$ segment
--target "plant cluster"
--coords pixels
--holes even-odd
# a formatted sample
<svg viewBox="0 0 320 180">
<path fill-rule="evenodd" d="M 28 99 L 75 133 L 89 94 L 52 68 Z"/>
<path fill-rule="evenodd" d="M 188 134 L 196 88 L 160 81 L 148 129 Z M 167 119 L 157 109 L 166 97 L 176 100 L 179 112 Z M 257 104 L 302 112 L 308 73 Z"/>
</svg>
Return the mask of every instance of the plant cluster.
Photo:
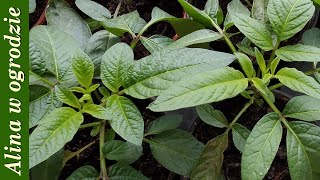
<svg viewBox="0 0 320 180">
<path fill-rule="evenodd" d="M 232 134 L 233 143 L 242 154 L 241 169 L 242 179 L 262 179 L 267 173 L 278 150 L 283 134 L 283 128 L 286 128 L 286 142 L 288 163 L 291 179 L 320 179 L 320 128 L 312 123 L 320 118 L 320 78 L 317 64 L 320 60 L 320 29 L 312 29 L 305 32 L 301 44 L 281 46 L 282 44 L 302 30 L 315 13 L 315 7 L 311 0 L 254 0 L 250 10 L 238 0 L 232 0 L 228 5 L 228 11 L 225 18 L 217 0 L 208 0 L 203 11 L 183 0 L 177 0 L 191 18 L 177 18 L 156 7 L 152 11 L 151 19 L 148 23 L 135 11 L 118 16 L 121 1 L 114 15 L 101 5 L 91 0 L 76 0 L 77 7 L 91 18 L 86 22 L 62 0 L 51 0 L 46 12 L 48 25 L 35 26 L 30 32 L 30 127 L 32 131 L 30 138 L 30 160 L 31 176 L 35 178 L 46 177 L 42 169 L 54 164 L 61 164 L 50 178 L 58 177 L 58 173 L 66 162 L 94 143 L 93 142 L 76 152 L 64 152 L 63 148 L 67 142 L 71 141 L 80 128 L 92 128 L 91 136 L 98 136 L 100 151 L 100 174 L 94 167 L 84 166 L 75 171 L 68 179 L 90 178 L 115 179 L 148 179 L 129 165 L 135 161 L 143 154 L 143 143 L 148 144 L 154 157 L 159 163 L 172 172 L 190 177 L 195 180 L 225 178 L 222 171 L 223 155 L 228 146 L 228 135 Z M 158 97 L 148 107 L 151 111 L 160 112 L 172 111 L 183 108 L 196 107 L 200 119 L 209 125 L 220 128 L 225 128 L 225 132 L 204 145 L 189 133 L 178 128 L 182 120 L 179 115 L 166 115 L 155 120 L 145 129 L 143 117 L 132 99 L 148 99 Z M 238 95 L 248 98 L 248 102 L 233 120 L 228 121 L 220 111 L 213 108 L 209 103 L 218 102 Z M 267 114 L 259 120 L 251 132 L 237 121 L 252 104 L 260 104 L 266 102 L 273 112 Z M 161 21 L 169 22 L 181 38 L 175 41 L 170 38 L 157 34 L 150 37 L 143 36 L 149 27 Z M 272 91 L 283 86 L 304 94 L 291 99 L 282 111 L 275 106 L 276 99 Z M 287 67 L 279 68 L 280 61 L 293 62 L 293 61 L 313 63 L 315 67 L 306 72 Z M 198 47 L 209 47 L 207 43 L 218 40 L 225 41 L 233 54 L 221 52 Z M 152 54 L 135 61 L 133 50 L 139 42 Z M 228 32 L 234 25 L 244 36 L 243 40 L 235 46 L 229 38 L 234 34 Z M 128 33 L 133 39 L 130 45 L 120 42 L 120 37 Z M 240 65 L 241 69 L 236 69 L 228 66 L 234 61 Z M 106 159 L 116 161 L 116 164 L 106 164 Z M 95 118 L 88 123 L 85 117 Z M 123 140 L 115 140 L 115 133 Z M 96 31 L 101 25 L 105 30 Z"/>
</svg>

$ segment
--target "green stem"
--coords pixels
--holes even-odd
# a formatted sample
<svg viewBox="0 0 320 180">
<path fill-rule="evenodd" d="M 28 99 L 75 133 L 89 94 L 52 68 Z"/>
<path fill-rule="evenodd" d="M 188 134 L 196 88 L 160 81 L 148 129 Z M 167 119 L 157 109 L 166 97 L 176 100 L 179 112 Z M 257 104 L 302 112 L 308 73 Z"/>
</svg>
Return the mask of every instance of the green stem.
<svg viewBox="0 0 320 180">
<path fill-rule="evenodd" d="M 100 155 L 100 166 L 102 174 L 102 180 L 107 180 L 109 179 L 107 173 L 106 162 L 103 152 L 103 148 L 105 140 L 105 131 L 106 123 L 107 122 L 103 121 L 100 129 L 99 138 Z"/>
<path fill-rule="evenodd" d="M 254 96 L 253 96 L 248 103 L 246 103 L 244 107 L 242 109 L 233 120 L 229 125 L 225 132 L 226 133 L 228 133 L 233 126 L 238 120 L 247 109 L 253 104 L 254 100 Z"/>
<path fill-rule="evenodd" d="M 38 75 L 31 71 L 29 71 L 29 74 L 33 74 L 32 75 L 37 77 L 39 81 L 43 82 L 48 85 L 52 88 L 55 87 L 55 84 L 54 84 L 46 79 Z"/>
<path fill-rule="evenodd" d="M 118 93 L 116 94 L 120 96 L 125 94 L 124 90 L 122 90 L 118 92 Z"/>
<path fill-rule="evenodd" d="M 101 99 L 102 99 L 97 90 L 93 90 L 95 91 L 93 92 L 96 97 L 99 101 L 100 103 Z"/>
<path fill-rule="evenodd" d="M 221 26 L 217 25 L 211 18 L 211 22 L 214 27 L 219 33 L 219 34 L 223 35 L 224 38 L 227 44 L 233 53 L 236 53 L 237 51 L 235 47 L 229 38 L 220 27 Z"/>
<path fill-rule="evenodd" d="M 63 166 L 61 167 L 64 167 L 67 162 L 74 157 L 78 155 L 88 148 L 94 144 L 95 144 L 96 140 L 95 140 L 91 142 L 80 149 L 78 151 L 70 153 L 70 154 L 66 156 L 63 160 Z"/>
<path fill-rule="evenodd" d="M 280 44 L 280 40 L 277 40 L 277 42 L 274 48 L 273 49 L 273 50 L 268 63 L 267 66 L 267 68 L 270 68 L 271 64 L 275 57 L 275 53 L 278 48 L 279 48 Z"/>
<path fill-rule="evenodd" d="M 94 122 L 90 123 L 84 124 L 80 126 L 80 129 L 91 127 L 95 126 L 100 124 L 102 122 Z"/>
<path fill-rule="evenodd" d="M 245 0 L 245 2 L 246 2 L 248 6 L 252 7 L 253 6 L 251 2 L 249 0 Z"/>
</svg>

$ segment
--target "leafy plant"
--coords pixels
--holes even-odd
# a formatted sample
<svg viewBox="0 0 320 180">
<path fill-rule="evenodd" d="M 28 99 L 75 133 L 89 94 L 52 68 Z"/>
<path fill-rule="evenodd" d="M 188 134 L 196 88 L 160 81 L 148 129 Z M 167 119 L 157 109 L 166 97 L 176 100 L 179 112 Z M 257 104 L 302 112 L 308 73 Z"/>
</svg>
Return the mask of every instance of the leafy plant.
<svg viewBox="0 0 320 180">
<path fill-rule="evenodd" d="M 151 19 L 148 23 L 135 11 L 118 16 L 118 11 L 113 15 L 104 7 L 93 1 L 85 0 L 77 0 L 76 4 L 79 9 L 90 17 L 90 21 L 102 26 L 105 30 L 93 31 L 81 17 L 62 0 L 52 0 L 47 12 L 48 26 L 37 26 L 30 31 L 30 127 L 32 131 L 30 138 L 30 168 L 34 171 L 45 164 L 52 162 L 52 158 L 75 136 L 79 129 L 92 127 L 91 136 L 98 136 L 100 151 L 100 174 L 94 167 L 84 166 L 75 171 L 68 179 L 90 178 L 120 179 L 124 176 L 129 176 L 133 179 L 147 179 L 144 175 L 129 165 L 135 161 L 143 154 L 142 142 L 148 144 L 155 159 L 170 171 L 196 179 L 216 179 L 224 177 L 221 171 L 224 152 L 228 146 L 228 135 L 231 129 L 233 143 L 242 153 L 241 173 L 243 179 L 263 179 L 271 165 L 280 144 L 284 126 L 287 130 L 287 153 L 291 179 L 315 179 L 320 173 L 317 168 L 320 151 L 318 147 L 320 128 L 310 123 L 319 116 L 320 83 L 309 75 L 320 73 L 316 63 L 320 61 L 319 56 L 319 43 L 310 41 L 310 36 L 317 34 L 318 30 L 307 31 L 304 36 L 303 44 L 281 46 L 281 42 L 287 40 L 303 29 L 312 16 L 315 8 L 311 0 L 273 0 L 265 1 L 255 0 L 251 11 L 238 0 L 229 2 L 227 14 L 225 18 L 217 0 L 208 0 L 203 11 L 183 0 L 177 0 L 192 19 L 177 18 L 156 7 L 152 10 Z M 144 100 L 158 96 L 148 107 L 151 111 L 161 112 L 196 106 L 200 118 L 209 125 L 226 129 L 224 133 L 209 141 L 205 146 L 186 131 L 177 129 L 182 120 L 180 116 L 166 115 L 155 120 L 145 130 L 143 117 L 135 103 L 135 98 Z M 237 96 L 239 93 L 250 100 L 230 123 L 223 114 L 208 104 Z M 263 99 L 274 112 L 264 115 L 251 131 L 237 122 L 240 117 L 252 104 L 261 102 Z M 284 85 L 306 95 L 292 98 L 282 112 L 274 104 L 276 99 L 272 91 Z M 143 36 L 149 27 L 162 20 L 170 23 L 180 38 L 176 41 L 159 34 L 148 37 Z M 294 68 L 278 68 L 280 61 L 293 61 L 314 62 L 314 69 L 304 73 Z M 233 54 L 198 48 L 190 48 L 205 43 L 224 39 Z M 54 169 L 59 172 L 65 163 L 96 142 L 94 141 L 76 152 L 65 151 L 61 166 Z M 246 37 L 236 47 L 230 39 L 233 34 L 228 31 L 234 25 Z M 151 54 L 135 61 L 133 50 L 140 41 Z M 127 35 L 133 37 L 130 45 L 120 42 L 120 36 Z M 227 66 L 235 60 L 242 66 L 239 70 Z M 117 164 L 107 164 L 105 159 L 117 161 Z M 303 121 L 292 121 L 288 118 L 292 118 Z"/>
</svg>

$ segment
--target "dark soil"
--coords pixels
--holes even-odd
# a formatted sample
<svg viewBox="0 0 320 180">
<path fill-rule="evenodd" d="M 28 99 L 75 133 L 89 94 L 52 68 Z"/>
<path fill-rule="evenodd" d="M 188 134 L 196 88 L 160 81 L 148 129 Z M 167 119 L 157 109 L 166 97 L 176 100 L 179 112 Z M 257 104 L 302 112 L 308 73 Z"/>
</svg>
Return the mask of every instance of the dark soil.
<svg viewBox="0 0 320 180">
<path fill-rule="evenodd" d="M 241 163 L 241 154 L 236 148 L 233 144 L 232 139 L 231 132 L 229 135 L 229 145 L 227 149 L 224 154 L 225 157 L 223 165 L 223 169 L 226 179 L 236 180 L 241 179 L 241 173 L 240 169 Z M 268 173 L 265 177 L 265 179 L 283 180 L 290 179 L 287 163 L 286 157 L 285 136 L 286 133 L 284 128 L 284 136 L 276 157 Z M 256 105 L 252 105 L 240 118 L 238 122 L 246 127 L 251 130 L 261 117 L 268 113 L 273 111 L 265 104 L 261 106 Z M 220 102 L 213 105 L 215 109 L 222 111 L 228 120 L 231 121 L 242 108 L 247 101 L 249 101 L 244 98 L 239 96 L 238 97 Z M 223 133 L 225 129 L 216 128 L 206 124 L 199 119 L 195 125 L 194 131 L 194 135 L 197 139 L 205 144 L 210 140 L 219 135 Z M 284 108 L 287 100 L 281 100 L 283 101 L 276 102 L 276 106 L 280 109 Z"/>
</svg>

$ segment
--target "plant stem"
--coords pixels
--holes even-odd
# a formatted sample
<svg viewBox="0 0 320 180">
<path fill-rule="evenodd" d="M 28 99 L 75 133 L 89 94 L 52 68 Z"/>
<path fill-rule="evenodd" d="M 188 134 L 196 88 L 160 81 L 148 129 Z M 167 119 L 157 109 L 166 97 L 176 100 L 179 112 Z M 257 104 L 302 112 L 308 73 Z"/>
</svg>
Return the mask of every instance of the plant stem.
<svg viewBox="0 0 320 180">
<path fill-rule="evenodd" d="M 66 156 L 63 160 L 63 165 L 62 167 L 66 166 L 65 165 L 69 160 L 83 152 L 84 150 L 88 148 L 94 144 L 95 144 L 96 140 L 93 141 L 83 147 L 77 151 L 76 152 L 72 152 L 69 156 Z"/>
<path fill-rule="evenodd" d="M 248 103 L 246 103 L 244 107 L 242 109 L 233 120 L 229 125 L 225 132 L 226 133 L 228 133 L 233 126 L 238 120 L 245 111 L 253 104 L 254 100 L 255 97 L 253 96 Z"/>
<path fill-rule="evenodd" d="M 94 94 L 99 101 L 100 102 L 101 102 L 101 98 L 102 99 L 97 90 L 92 91 L 94 92 Z"/>
<path fill-rule="evenodd" d="M 248 6 L 252 7 L 253 6 L 251 2 L 249 0 L 245 0 L 245 2 L 246 2 Z"/>
<path fill-rule="evenodd" d="M 120 0 L 120 1 L 117 6 L 114 14 L 113 18 L 116 18 L 118 14 L 122 4 L 122 0 Z"/>
<path fill-rule="evenodd" d="M 267 66 L 268 69 L 271 65 L 271 64 L 275 57 L 275 53 L 278 48 L 279 48 L 280 44 L 280 40 L 277 39 L 277 42 L 273 50 L 268 63 Z"/>
<path fill-rule="evenodd" d="M 91 127 L 95 126 L 100 124 L 102 122 L 94 122 L 90 123 L 84 124 L 80 126 L 80 129 Z"/>
<path fill-rule="evenodd" d="M 107 173 L 106 162 L 105 158 L 103 154 L 103 147 L 105 140 L 105 131 L 106 123 L 107 122 L 103 121 L 100 129 L 99 138 L 100 155 L 100 166 L 102 174 L 102 180 L 107 180 L 109 179 Z"/>
<path fill-rule="evenodd" d="M 227 44 L 233 53 L 236 53 L 237 51 L 233 44 L 229 38 L 220 27 L 221 26 L 217 25 L 211 18 L 211 22 L 214 27 L 219 33 L 219 34 L 223 35 L 224 38 Z"/>
</svg>

